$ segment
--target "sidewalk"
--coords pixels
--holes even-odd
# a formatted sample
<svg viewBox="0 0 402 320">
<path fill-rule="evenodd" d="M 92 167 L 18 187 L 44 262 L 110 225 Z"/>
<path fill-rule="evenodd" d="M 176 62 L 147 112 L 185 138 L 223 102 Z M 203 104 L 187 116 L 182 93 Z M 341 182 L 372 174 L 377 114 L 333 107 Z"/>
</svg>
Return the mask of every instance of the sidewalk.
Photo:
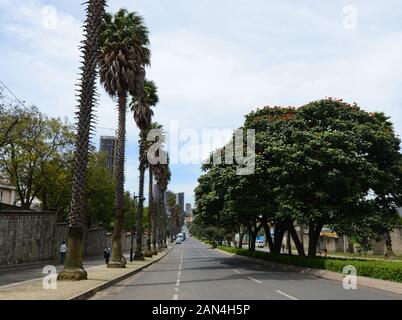
<svg viewBox="0 0 402 320">
<path fill-rule="evenodd" d="M 75 282 L 67 281 L 57 281 L 57 289 L 43 289 L 43 278 L 30 280 L 22 282 L 0 286 L 0 300 L 58 300 L 85 299 L 99 291 L 140 271 L 150 265 L 158 261 L 170 252 L 173 247 L 172 246 L 152 258 L 148 258 L 144 261 L 127 261 L 127 267 L 123 269 L 109 269 L 104 264 L 87 268 L 88 276 L 88 280 Z"/>
<path fill-rule="evenodd" d="M 58 262 L 60 261 L 42 261 L 29 264 L 20 265 L 6 266 L 0 268 L 0 286 L 11 284 L 19 282 L 28 281 L 35 279 L 41 278 L 44 276 L 42 272 L 43 268 L 48 265 L 54 265 L 59 272 L 64 266 Z M 86 269 L 90 267 L 103 265 L 106 263 L 102 257 L 85 257 L 83 262 Z M 125 256 L 127 258 L 129 257 L 126 253 Z"/>
</svg>

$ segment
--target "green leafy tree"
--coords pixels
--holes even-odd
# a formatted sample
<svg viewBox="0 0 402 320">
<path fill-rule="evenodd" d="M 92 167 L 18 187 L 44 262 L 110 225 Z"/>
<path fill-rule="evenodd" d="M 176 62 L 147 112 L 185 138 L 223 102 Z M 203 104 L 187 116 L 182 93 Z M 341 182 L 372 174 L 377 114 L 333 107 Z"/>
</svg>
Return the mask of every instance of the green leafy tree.
<svg viewBox="0 0 402 320">
<path fill-rule="evenodd" d="M 59 119 L 49 118 L 39 112 L 36 107 L 30 107 L 25 109 L 19 108 L 14 108 L 10 113 L 1 115 L 3 119 L 9 117 L 9 122 L 14 123 L 12 119 L 16 117 L 18 120 L 14 126 L 12 131 L 9 131 L 7 141 L 0 149 L 0 168 L 3 173 L 3 179 L 16 186 L 19 199 L 23 208 L 29 208 L 35 198 L 42 198 L 45 209 L 55 206 L 65 208 L 66 204 L 60 198 L 52 204 L 48 202 L 47 196 L 51 192 L 50 187 L 63 182 L 70 177 L 68 173 L 69 165 L 68 159 L 70 158 L 74 137 L 71 126 L 63 122 Z M 58 189 L 60 196 L 67 194 L 61 185 Z"/>
<path fill-rule="evenodd" d="M 87 226 L 95 225 L 102 226 L 109 230 L 113 219 L 113 213 L 115 200 L 113 175 L 110 169 L 105 166 L 107 155 L 104 153 L 92 153 L 90 156 L 86 191 L 85 204 L 87 216 Z"/>
</svg>

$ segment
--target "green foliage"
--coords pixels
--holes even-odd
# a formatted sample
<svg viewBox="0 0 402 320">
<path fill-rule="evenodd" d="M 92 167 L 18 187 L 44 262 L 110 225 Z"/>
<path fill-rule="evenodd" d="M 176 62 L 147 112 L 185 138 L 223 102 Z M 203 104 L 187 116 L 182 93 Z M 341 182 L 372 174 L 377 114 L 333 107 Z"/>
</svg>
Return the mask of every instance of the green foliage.
<svg viewBox="0 0 402 320">
<path fill-rule="evenodd" d="M 346 266 L 353 265 L 357 270 L 357 275 L 362 276 L 391 281 L 402 282 L 402 263 L 398 262 L 373 261 L 365 261 L 354 259 L 350 259 L 315 257 L 316 258 L 282 255 L 276 255 L 259 251 L 251 252 L 246 249 L 236 249 L 232 247 L 218 246 L 219 249 L 238 255 L 252 257 L 258 259 L 296 266 L 321 269 L 342 273 L 344 267 Z"/>
<path fill-rule="evenodd" d="M 70 178 L 69 171 L 74 138 L 72 126 L 67 123 L 55 118 L 49 118 L 39 112 L 37 108 L 33 106 L 22 108 L 11 104 L 0 117 L 0 127 L 8 127 L 10 123 L 15 123 L 11 131 L 9 130 L 4 143 L 0 148 L 0 178 L 17 187 L 17 193 L 23 207 L 29 208 L 35 198 L 41 198 L 46 208 L 56 205 L 61 206 L 63 211 L 67 204 L 59 197 L 64 197 L 69 190 L 64 187 L 63 183 Z"/>
<path fill-rule="evenodd" d="M 112 220 L 115 202 L 115 189 L 112 171 L 105 166 L 107 154 L 102 153 L 90 153 L 89 164 L 87 179 L 87 185 L 85 195 L 85 208 L 88 221 L 88 225 L 101 225 L 107 229 L 110 229 Z"/>
<path fill-rule="evenodd" d="M 356 104 L 352 105 L 330 98 L 312 102 L 299 108 L 266 107 L 250 113 L 246 118 L 243 129 L 255 129 L 255 173 L 245 176 L 236 174 L 236 164 L 207 164 L 202 167 L 205 172 L 199 179 L 199 184 L 195 190 L 196 206 L 195 215 L 204 227 L 213 226 L 237 230 L 241 224 L 249 227 L 262 223 L 274 225 L 277 232 L 284 232 L 296 223 L 303 224 L 309 228 L 309 255 L 314 256 L 317 240 L 324 225 L 329 225 L 338 232 L 358 237 L 361 245 L 366 249 L 371 240 L 377 235 L 391 230 L 398 222 L 397 207 L 402 205 L 402 185 L 400 141 L 396 135 L 388 118 L 382 113 L 369 113 L 359 108 Z M 226 151 L 227 145 L 221 150 Z"/>
</svg>

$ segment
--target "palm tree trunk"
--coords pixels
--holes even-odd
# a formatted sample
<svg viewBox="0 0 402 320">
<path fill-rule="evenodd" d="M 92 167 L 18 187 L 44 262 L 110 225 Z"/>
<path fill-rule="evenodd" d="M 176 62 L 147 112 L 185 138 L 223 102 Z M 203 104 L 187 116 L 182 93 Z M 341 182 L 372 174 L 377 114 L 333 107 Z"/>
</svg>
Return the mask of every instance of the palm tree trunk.
<svg viewBox="0 0 402 320">
<path fill-rule="evenodd" d="M 139 196 L 138 209 L 137 222 L 136 251 L 134 256 L 134 260 L 144 260 L 144 256 L 142 252 L 143 221 L 143 212 L 144 190 L 144 180 L 146 160 L 145 147 L 145 132 L 141 129 L 140 136 L 140 147 L 139 154 L 140 152 L 139 158 L 140 162 L 139 167 L 140 174 L 139 185 Z"/>
<path fill-rule="evenodd" d="M 149 177 L 148 206 L 148 224 L 147 245 L 147 251 L 144 253 L 145 257 L 151 257 L 153 256 L 153 252 L 151 246 L 152 233 L 153 225 L 153 194 L 152 196 L 153 188 L 153 175 L 151 166 L 149 163 L 148 169 L 149 173 Z"/>
<path fill-rule="evenodd" d="M 162 203 L 161 201 L 162 197 L 161 192 L 159 192 L 158 203 L 158 222 L 159 220 L 158 227 L 158 251 L 162 251 L 163 247 L 163 237 L 162 233 L 163 227 L 163 218 L 162 207 Z"/>
<path fill-rule="evenodd" d="M 157 211 L 156 204 L 153 198 L 153 173 L 151 169 L 150 174 L 150 207 L 151 211 L 152 229 L 151 227 L 152 233 L 152 251 L 153 255 L 157 255 L 157 224 L 158 226 L 157 219 Z"/>
<path fill-rule="evenodd" d="M 86 20 L 84 26 L 84 31 L 85 39 L 82 46 L 82 54 L 83 60 L 81 70 L 82 70 L 81 85 L 79 96 L 78 127 L 75 145 L 74 160 L 74 171 L 72 185 L 72 191 L 71 210 L 69 214 L 68 249 L 64 268 L 58 276 L 58 280 L 80 280 L 87 279 L 87 272 L 84 270 L 82 262 L 83 240 L 83 229 L 85 221 L 84 200 L 87 173 L 89 141 L 92 121 L 93 118 L 92 111 L 96 101 L 96 69 L 97 57 L 99 49 L 99 38 L 102 21 L 105 11 L 106 0 L 89 0 L 86 12 Z"/>
<path fill-rule="evenodd" d="M 163 220 L 162 225 L 163 227 L 162 232 L 163 240 L 162 244 L 164 248 L 167 248 L 167 244 L 166 242 L 167 236 L 166 231 L 167 233 L 167 216 L 165 202 L 165 192 L 162 192 L 162 214 Z"/>
<path fill-rule="evenodd" d="M 116 162 L 114 178 L 115 178 L 115 225 L 112 240 L 112 255 L 111 260 L 107 266 L 111 268 L 124 268 L 126 264 L 126 261 L 122 253 L 121 236 L 123 226 L 124 212 L 124 180 L 125 150 L 126 128 L 126 119 L 127 93 L 120 93 L 118 96 L 118 124 L 117 145 Z"/>
</svg>

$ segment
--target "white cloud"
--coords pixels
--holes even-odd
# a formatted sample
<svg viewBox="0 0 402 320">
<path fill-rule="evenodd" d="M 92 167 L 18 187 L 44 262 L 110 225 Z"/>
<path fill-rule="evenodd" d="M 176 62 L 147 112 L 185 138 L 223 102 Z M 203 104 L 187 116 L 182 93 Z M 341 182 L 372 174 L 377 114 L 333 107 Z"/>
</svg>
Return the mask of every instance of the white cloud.
<svg viewBox="0 0 402 320">
<path fill-rule="evenodd" d="M 141 0 L 135 1 L 121 0 L 110 2 L 110 10 L 127 7 L 143 14 L 151 32 L 152 50 L 152 65 L 147 76 L 157 82 L 161 102 L 155 109 L 155 119 L 166 126 L 173 120 L 179 122 L 180 127 L 197 129 L 210 128 L 235 128 L 242 123 L 244 115 L 257 107 L 265 105 L 301 105 L 315 99 L 332 96 L 355 102 L 370 111 L 383 111 L 392 117 L 397 133 L 402 134 L 402 35 L 401 28 L 402 8 L 397 0 L 390 0 L 386 4 L 375 1 L 355 1 L 358 23 L 354 32 L 342 28 L 344 1 L 333 2 L 311 1 L 307 4 L 296 4 L 291 1 L 279 1 L 256 0 L 252 2 L 241 0 L 209 0 L 198 2 L 183 0 Z M 56 23 L 49 29 L 49 3 L 37 0 L 0 0 L 0 42 L 3 57 L 0 61 L 0 79 L 8 84 L 20 98 L 36 103 L 47 114 L 72 117 L 76 103 L 74 93 L 79 64 L 78 46 L 82 36 L 80 18 L 66 13 L 56 2 Z M 100 89 L 102 96 L 97 110 L 98 126 L 116 129 L 117 117 L 115 103 Z M 175 169 L 179 179 L 174 179 L 172 187 L 190 192 L 197 182 L 183 176 Z M 138 132 L 130 114 L 128 114 L 128 144 L 132 150 L 138 139 Z M 135 151 L 129 152 L 127 181 L 136 181 Z M 82 11 L 81 1 L 75 0 L 68 4 Z M 111 130 L 101 129 L 97 134 L 114 134 Z M 129 182 L 131 187 L 137 184 Z"/>
</svg>

